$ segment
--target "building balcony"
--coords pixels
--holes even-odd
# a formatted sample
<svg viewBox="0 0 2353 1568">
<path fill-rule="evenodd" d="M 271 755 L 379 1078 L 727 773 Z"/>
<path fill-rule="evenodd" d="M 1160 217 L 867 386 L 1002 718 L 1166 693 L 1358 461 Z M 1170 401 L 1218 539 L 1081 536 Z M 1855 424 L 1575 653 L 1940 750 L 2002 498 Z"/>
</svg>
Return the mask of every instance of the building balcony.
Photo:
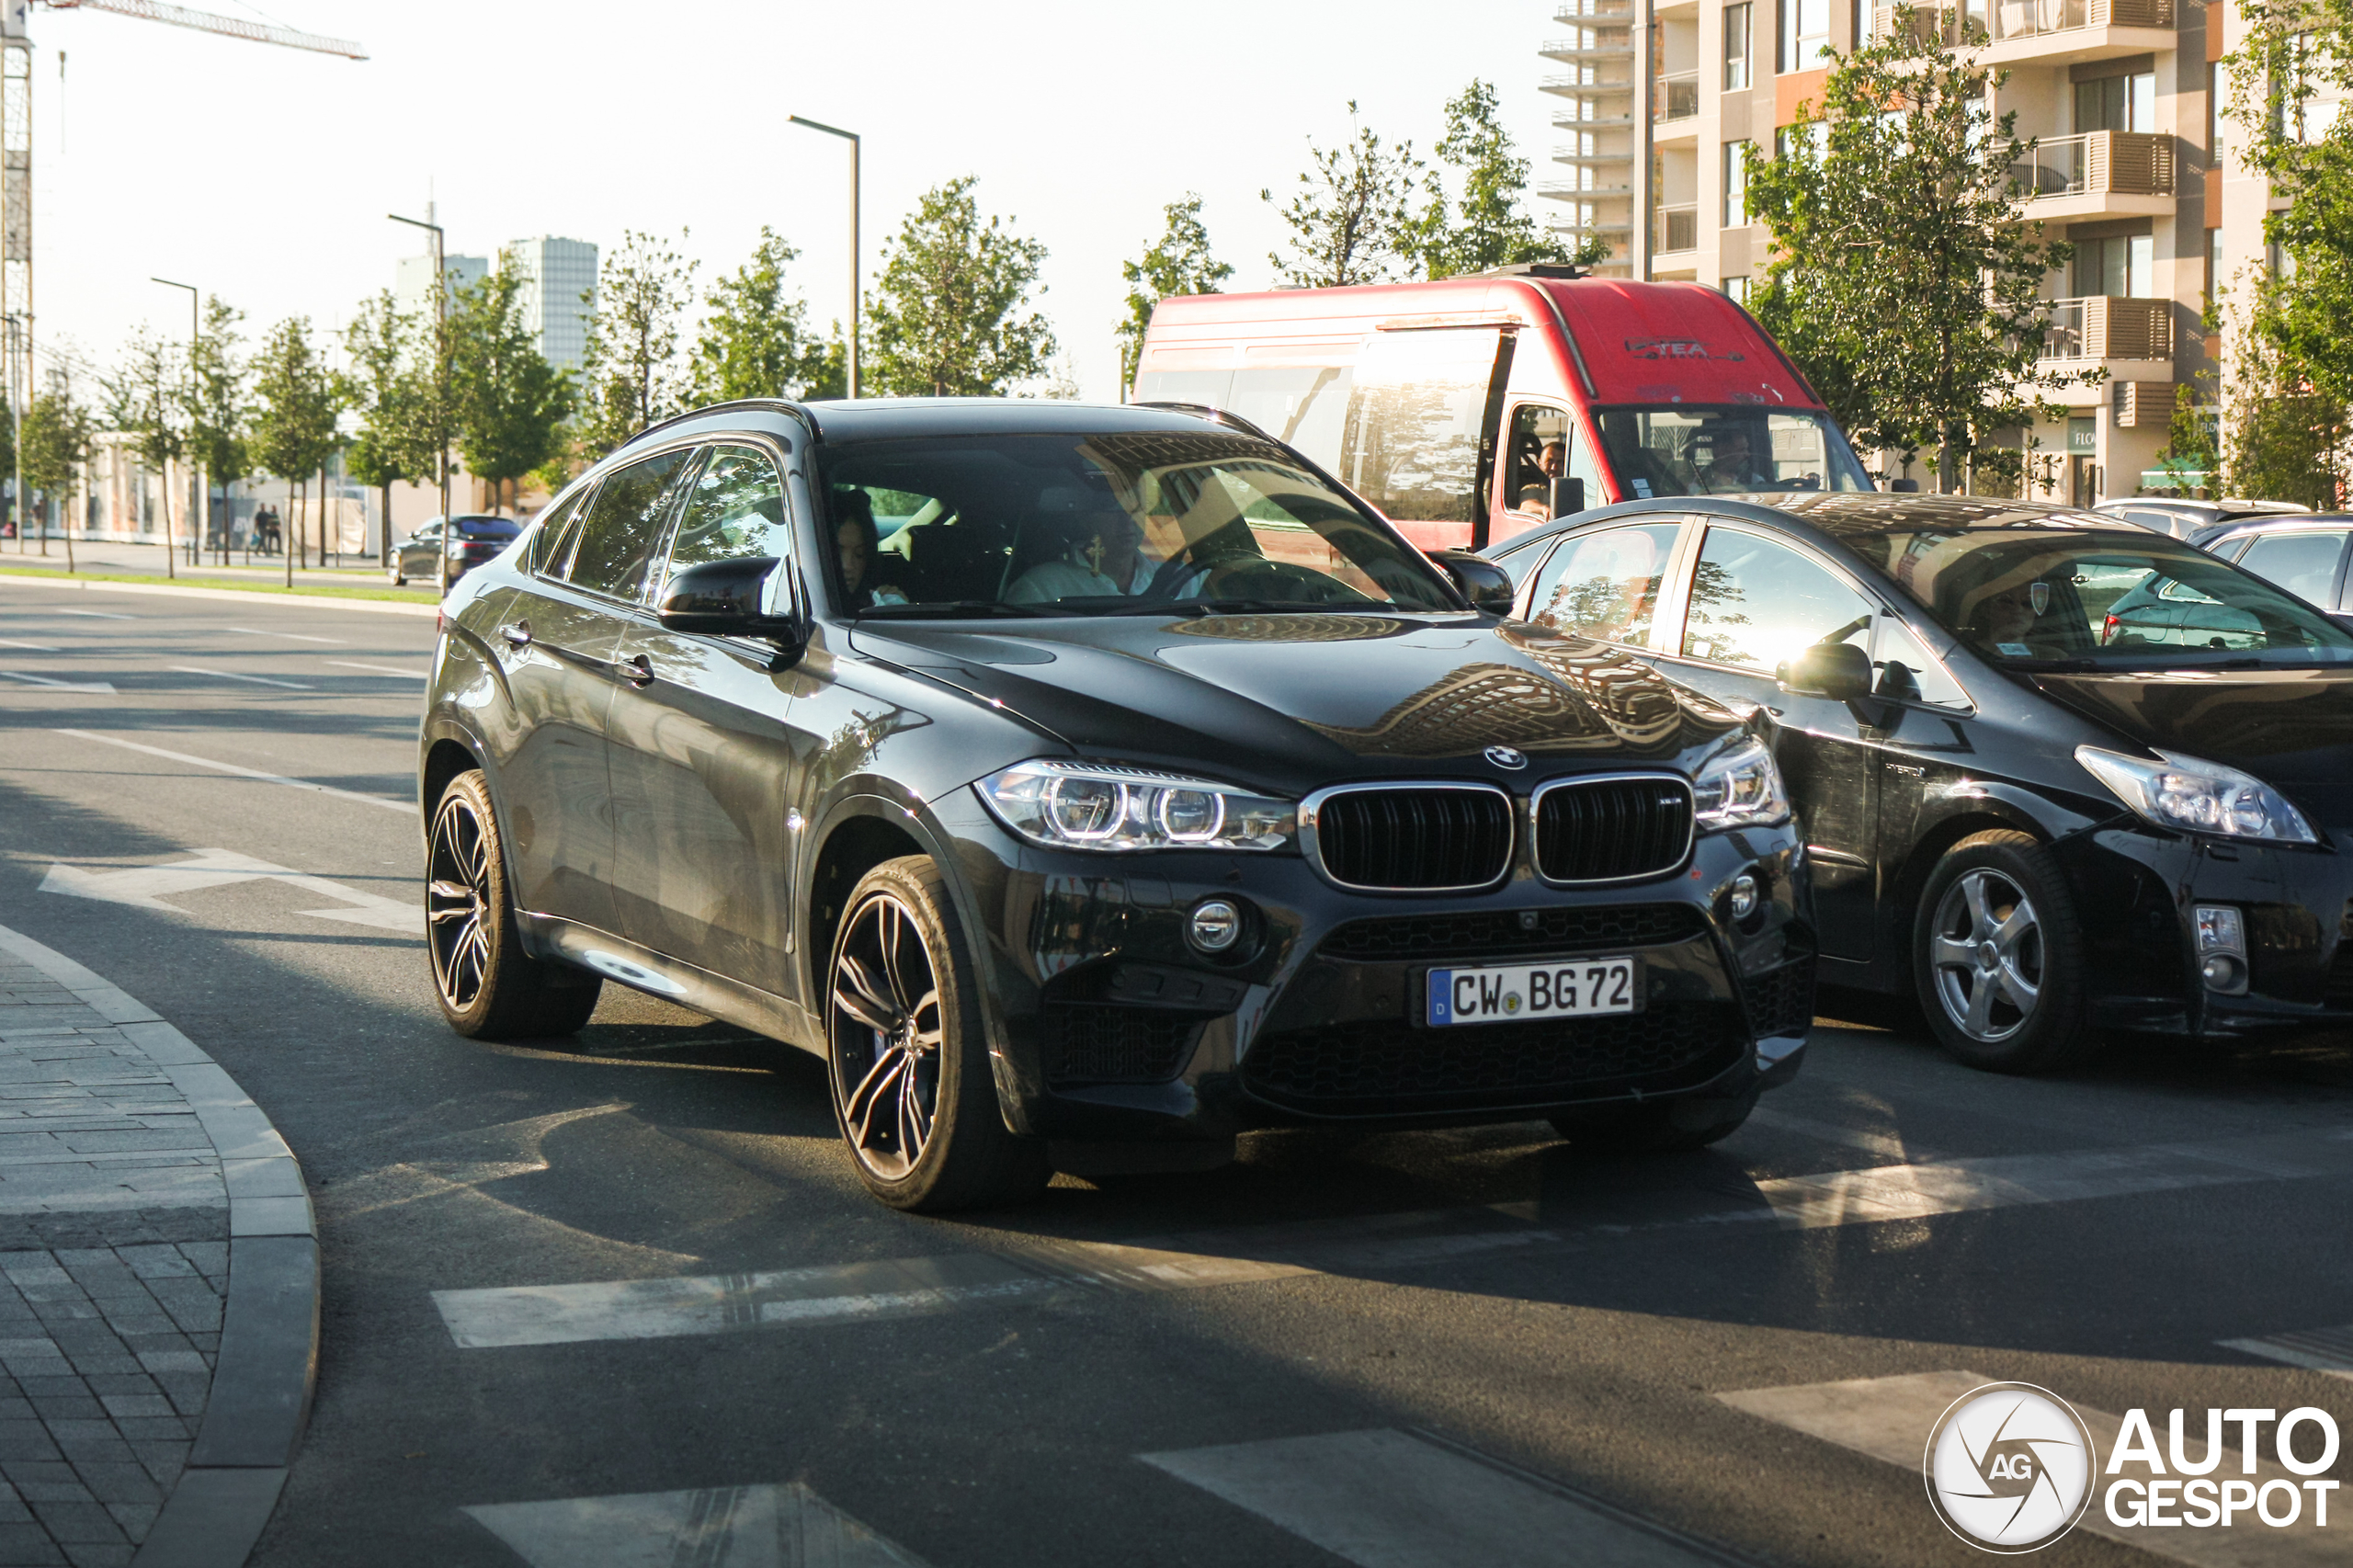
<svg viewBox="0 0 2353 1568">
<path fill-rule="evenodd" d="M 2097 131 L 2040 141 L 2012 172 L 2025 194 L 2027 216 L 2046 220 L 2076 221 L 2103 217 L 2168 216 L 2175 212 L 2176 144 L 2171 136 L 2125 131 Z"/>
<path fill-rule="evenodd" d="M 2052 301 L 2039 359 L 2070 369 L 2101 367 L 2109 369 L 2110 381 L 2171 381 L 2172 371 L 2174 305 L 2169 300 L 2097 296 Z M 2061 394 L 2059 402 L 2097 404 L 2103 395 L 2098 386 L 2071 389 L 2082 396 Z"/>
<path fill-rule="evenodd" d="M 1631 26 L 1635 15 L 1634 0 L 1565 0 L 1553 12 L 1552 20 L 1565 26 L 1614 22 Z"/>
<path fill-rule="evenodd" d="M 1657 206 L 1653 210 L 1653 252 L 1660 256 L 1698 249 L 1699 209 L 1697 203 Z"/>
<path fill-rule="evenodd" d="M 1561 200 L 1623 200 L 1631 199 L 1632 191 L 1631 182 L 1584 185 L 1570 181 L 1540 182 L 1534 188 L 1540 197 Z"/>
<path fill-rule="evenodd" d="M 1653 109 L 1654 121 L 1662 126 L 1677 122 L 1691 122 L 1685 128 L 1696 131 L 1696 121 L 1700 110 L 1699 74 L 1697 70 L 1673 74 L 1662 74 L 1654 78 Z"/>
<path fill-rule="evenodd" d="M 1589 61 L 1631 59 L 1634 50 L 1631 29 L 1624 26 L 1582 28 L 1571 35 L 1548 40 L 1540 46 L 1539 52 L 1542 57 L 1567 63 Z"/>
<path fill-rule="evenodd" d="M 1578 131 L 1632 127 L 1634 123 L 1633 116 L 1629 112 L 1605 116 L 1599 115 L 1581 118 L 1572 113 L 1563 112 L 1553 115 L 1551 123 L 1554 129 Z"/>
<path fill-rule="evenodd" d="M 2176 0 L 1961 0 L 1957 3 L 1913 6 L 1915 29 L 1923 40 L 1955 45 L 1972 34 L 1987 40 L 1983 58 L 1990 65 L 2026 62 L 2050 65 L 2086 62 L 2176 48 Z M 1870 21 L 1874 37 L 1885 38 L 1894 33 L 1899 6 L 1874 6 Z"/>
</svg>

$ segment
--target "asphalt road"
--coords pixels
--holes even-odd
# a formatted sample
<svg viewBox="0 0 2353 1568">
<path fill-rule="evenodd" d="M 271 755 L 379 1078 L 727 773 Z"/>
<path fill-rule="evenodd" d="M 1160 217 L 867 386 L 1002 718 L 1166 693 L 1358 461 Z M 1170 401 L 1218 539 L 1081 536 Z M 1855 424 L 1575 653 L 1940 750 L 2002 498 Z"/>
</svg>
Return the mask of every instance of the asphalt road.
<svg viewBox="0 0 2353 1568">
<path fill-rule="evenodd" d="M 1063 1176 L 1034 1209 L 950 1222 L 890 1214 L 862 1196 L 835 1142 L 814 1061 L 616 987 L 577 1040 L 505 1048 L 460 1040 L 438 1021 L 423 950 L 396 911 L 418 901 L 419 835 L 408 798 L 433 621 L 316 603 L 254 604 L 0 586 L 0 920 L 83 961 L 173 1020 L 250 1090 L 301 1156 L 318 1206 L 327 1269 L 323 1359 L 311 1431 L 257 1564 L 517 1564 L 923 1562 L 939 1567 L 1134 1563 L 1958 1563 L 1979 1560 L 1927 1506 L 1915 1458 L 1927 1419 L 1881 1434 L 1807 1416 L 1811 1385 L 1866 1379 L 1901 1413 L 1943 1373 L 2034 1382 L 2105 1412 L 2316 1405 L 2353 1429 L 2353 1382 L 2222 1344 L 2353 1324 L 2353 1058 L 2341 1040 L 2237 1058 L 2128 1049 L 2072 1077 L 2015 1082 L 1968 1073 L 1904 1028 L 1820 1028 L 1805 1075 L 1718 1150 L 1654 1162 L 1578 1158 L 1539 1125 L 1362 1139 L 1259 1134 L 1225 1171 L 1094 1185 Z M 2080 1563 L 2211 1560 L 2225 1531 L 2144 1531 L 2139 1545 L 2080 1529 L 2052 1551 Z M 2293 1536 L 2248 1537 L 2236 1562 L 2301 1562 Z M 136 870 L 195 859 L 227 871 L 169 884 Z"/>
</svg>

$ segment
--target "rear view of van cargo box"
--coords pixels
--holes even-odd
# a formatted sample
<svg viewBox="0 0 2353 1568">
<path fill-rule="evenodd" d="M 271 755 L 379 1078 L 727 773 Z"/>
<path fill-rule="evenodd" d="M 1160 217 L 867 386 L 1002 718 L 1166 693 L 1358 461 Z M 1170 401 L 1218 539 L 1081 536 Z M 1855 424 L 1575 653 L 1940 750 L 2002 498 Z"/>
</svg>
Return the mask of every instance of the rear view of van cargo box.
<svg viewBox="0 0 2353 1568">
<path fill-rule="evenodd" d="M 1369 500 L 1423 548 L 1482 548 L 1548 521 L 1553 509 L 1651 496 L 1873 488 L 1845 437 L 1801 374 L 1750 315 L 1729 298 L 1698 284 L 1628 282 L 1540 267 L 1434 282 L 1169 298 L 1159 302 L 1148 332 L 1131 399 L 1227 410 L 1290 445 Z"/>
</svg>

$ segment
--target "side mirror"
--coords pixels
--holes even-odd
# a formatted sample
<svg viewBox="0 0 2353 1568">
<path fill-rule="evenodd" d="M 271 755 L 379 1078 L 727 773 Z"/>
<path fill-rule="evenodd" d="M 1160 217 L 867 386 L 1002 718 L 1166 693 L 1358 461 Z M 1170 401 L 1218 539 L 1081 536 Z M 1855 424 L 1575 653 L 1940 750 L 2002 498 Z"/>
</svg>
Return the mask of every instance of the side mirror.
<svg viewBox="0 0 2353 1568">
<path fill-rule="evenodd" d="M 1917 479 L 1904 478 L 1897 478 L 1890 480 L 1888 487 L 1890 493 L 1902 494 L 1915 494 L 1920 492 L 1920 483 Z"/>
<path fill-rule="evenodd" d="M 1476 609 L 1498 615 L 1509 615 L 1518 594 L 1510 575 L 1495 563 L 1469 551 L 1454 550 L 1427 551 L 1428 557 L 1446 573 Z"/>
<path fill-rule="evenodd" d="M 1787 691 L 1824 696 L 1835 700 L 1852 701 L 1867 698 L 1871 690 L 1873 669 L 1866 651 L 1849 642 L 1811 644 L 1795 659 L 1782 665 L 1778 673 L 1780 686 Z"/>
<path fill-rule="evenodd" d="M 1585 481 L 1579 477 L 1555 477 L 1550 482 L 1549 516 L 1555 520 L 1585 510 L 1586 506 Z"/>
<path fill-rule="evenodd" d="M 670 579 L 656 616 L 665 630 L 712 635 L 745 636 L 767 639 L 796 653 L 804 639 L 798 620 L 789 616 L 769 616 L 764 609 L 767 581 L 779 564 L 777 557 L 758 557 L 701 563 L 680 570 Z"/>
</svg>

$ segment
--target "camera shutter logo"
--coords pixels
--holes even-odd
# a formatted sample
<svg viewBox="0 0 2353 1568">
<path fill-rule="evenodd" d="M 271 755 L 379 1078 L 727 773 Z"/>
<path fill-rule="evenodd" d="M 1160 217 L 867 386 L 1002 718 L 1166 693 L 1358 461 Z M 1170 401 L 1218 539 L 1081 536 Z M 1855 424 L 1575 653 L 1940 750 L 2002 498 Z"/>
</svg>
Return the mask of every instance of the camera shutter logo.
<svg viewBox="0 0 2353 1568">
<path fill-rule="evenodd" d="M 2010 1554 L 2036 1551 L 2066 1534 L 2084 1516 L 2096 1485 L 2097 1456 L 2088 1428 L 2070 1405 L 2051 1392 L 2031 1384 L 2005 1382 L 1980 1386 L 1953 1403 L 1941 1415 L 1928 1437 L 1923 1471 L 1930 1501 L 1939 1519 L 1961 1540 L 1989 1552 Z"/>
</svg>

